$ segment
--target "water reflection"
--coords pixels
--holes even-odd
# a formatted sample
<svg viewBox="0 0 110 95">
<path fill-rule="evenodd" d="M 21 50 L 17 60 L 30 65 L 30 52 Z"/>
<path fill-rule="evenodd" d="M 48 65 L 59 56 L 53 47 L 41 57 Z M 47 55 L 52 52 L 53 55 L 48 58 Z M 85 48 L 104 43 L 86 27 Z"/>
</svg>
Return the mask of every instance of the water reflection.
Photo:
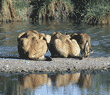
<svg viewBox="0 0 110 95">
<path fill-rule="evenodd" d="M 20 84 L 20 88 L 27 89 L 37 89 L 37 88 L 42 86 L 46 83 L 47 83 L 48 76 L 46 75 L 48 74 L 35 75 L 37 74 L 32 74 L 23 76 L 22 75 L 18 76 L 18 80 L 20 81 L 19 86 Z"/>
<path fill-rule="evenodd" d="M 99 95 L 101 94 L 108 95 L 110 92 L 110 74 L 96 74 L 98 75 L 91 74 L 76 73 L 72 74 L 39 74 L 35 74 L 17 75 L 10 75 L 0 76 L 0 94 L 3 95 L 40 95 L 71 95 L 78 94 L 76 95 L 89 94 L 95 94 Z"/>
<path fill-rule="evenodd" d="M 91 75 L 89 74 L 81 74 L 79 79 L 78 84 L 81 88 L 87 88 L 91 86 Z"/>
<path fill-rule="evenodd" d="M 56 74 L 49 77 L 51 80 L 53 84 L 53 86 L 55 86 L 59 88 L 62 86 L 67 86 L 71 84 L 71 83 L 76 84 L 78 81 L 80 77 L 80 73 L 77 73 L 73 74 L 64 74 L 66 75 Z"/>
<path fill-rule="evenodd" d="M 45 84 L 48 86 L 53 86 L 58 88 L 67 86 L 71 84 L 76 84 L 76 83 L 82 88 L 86 88 L 90 86 L 91 86 L 91 75 L 89 74 L 84 74 L 76 73 L 74 74 L 65 74 L 63 75 L 59 74 L 51 75 L 43 74 L 39 75 L 35 74 L 25 75 L 26 76 L 20 75 L 18 77 L 19 82 L 20 80 L 19 86 L 20 84 L 20 88 L 27 89 L 36 89 L 44 85 Z"/>
<path fill-rule="evenodd" d="M 18 83 L 20 90 L 19 88 L 20 92 L 25 93 L 23 92 L 29 93 L 29 92 L 34 90 L 35 93 L 36 89 L 38 91 L 39 89 L 43 89 L 42 90 L 45 88 L 42 88 L 46 86 L 45 91 L 48 87 L 52 87 L 49 89 L 52 89 L 52 92 L 50 93 L 55 93 L 59 91 L 61 88 L 61 87 L 65 87 L 63 88 L 74 85 L 78 85 L 83 88 L 86 88 L 90 86 L 91 84 L 91 75 L 89 74 L 83 74 L 85 75 L 78 73 L 74 73 L 76 74 L 65 74 L 63 75 L 59 74 L 51 75 L 43 74 L 39 75 L 33 74 L 22 76 L 24 75 L 19 75 L 18 77 L 19 85 Z M 64 91 L 63 93 L 62 91 L 62 95 L 64 92 L 67 93 L 67 92 Z"/>
</svg>

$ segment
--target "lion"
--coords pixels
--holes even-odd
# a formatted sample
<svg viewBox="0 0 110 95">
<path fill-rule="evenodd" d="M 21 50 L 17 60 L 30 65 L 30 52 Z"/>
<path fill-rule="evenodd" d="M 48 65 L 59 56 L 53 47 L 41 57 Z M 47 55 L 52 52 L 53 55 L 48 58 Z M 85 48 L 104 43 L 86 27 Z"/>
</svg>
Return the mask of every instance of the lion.
<svg viewBox="0 0 110 95">
<path fill-rule="evenodd" d="M 18 76 L 19 84 L 20 88 L 27 89 L 37 89 L 39 87 L 44 86 L 42 85 L 47 84 L 48 80 L 48 75 L 46 74 L 39 74 L 41 75 L 34 74 L 30 74 L 28 75 L 24 75 L 26 76 L 20 75 Z"/>
<path fill-rule="evenodd" d="M 72 34 L 70 39 L 73 40 L 71 39 L 75 39 L 78 43 L 80 47 L 81 51 L 81 53 L 83 56 L 84 57 L 88 57 L 90 53 L 94 52 L 93 51 L 91 47 L 91 45 L 90 40 L 91 40 L 89 35 L 85 33 L 80 33 L 82 34 L 73 33 L 75 34 Z M 92 52 L 89 52 L 89 48 L 91 51 Z"/>
<path fill-rule="evenodd" d="M 63 35 L 59 32 L 54 32 L 51 37 L 50 44 L 49 42 L 48 47 L 51 53 L 52 57 L 61 57 L 65 58 L 70 57 L 76 57 L 81 58 L 79 56 L 80 52 L 80 48 L 76 40 L 72 39 L 71 41 L 70 38 L 68 35 Z"/>
<path fill-rule="evenodd" d="M 43 38 L 45 37 L 45 34 L 41 33 L 43 34 L 41 34 L 34 30 L 26 32 L 23 33 L 20 33 L 17 38 L 18 46 L 18 52 L 20 56 L 20 58 L 29 59 L 44 60 L 44 58 L 45 60 L 44 55 L 47 51 L 47 43 L 46 42 Z"/>
<path fill-rule="evenodd" d="M 62 86 L 67 86 L 72 83 L 75 84 L 79 81 L 80 75 L 80 73 L 76 73 L 72 74 L 68 74 L 60 75 L 62 74 L 57 74 L 50 76 L 49 76 L 52 82 L 56 84 L 53 84 L 53 86 L 57 86 L 59 88 Z"/>
<path fill-rule="evenodd" d="M 90 87 L 91 85 L 91 75 L 89 74 L 82 74 L 81 72 L 79 80 L 77 84 L 82 88 L 84 89 Z"/>
</svg>

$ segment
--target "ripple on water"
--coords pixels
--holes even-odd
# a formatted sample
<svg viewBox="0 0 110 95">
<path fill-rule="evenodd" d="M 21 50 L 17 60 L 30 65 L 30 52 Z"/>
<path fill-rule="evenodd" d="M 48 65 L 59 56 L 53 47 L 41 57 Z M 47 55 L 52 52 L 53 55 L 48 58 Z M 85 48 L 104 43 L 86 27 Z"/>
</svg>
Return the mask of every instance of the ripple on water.
<svg viewBox="0 0 110 95">
<path fill-rule="evenodd" d="M 109 39 L 103 39 L 106 41 L 110 41 Z"/>
<path fill-rule="evenodd" d="M 99 57 L 103 56 L 104 52 L 102 51 L 97 51 L 93 50 L 95 51 L 91 54 L 90 53 L 90 57 Z"/>
<path fill-rule="evenodd" d="M 7 40 L 11 40 L 8 38 L 4 39 Z"/>
<path fill-rule="evenodd" d="M 5 33 L 0 33 L 0 35 L 4 34 Z"/>
<path fill-rule="evenodd" d="M 102 32 L 104 31 L 100 31 L 93 33 L 94 34 L 92 35 L 97 34 L 101 32 Z"/>
<path fill-rule="evenodd" d="M 15 46 L 13 47 L 0 47 L 0 54 L 5 54 L 9 52 L 17 51 L 17 47 Z"/>
<path fill-rule="evenodd" d="M 100 36 L 103 38 L 110 37 L 110 33 L 109 35 L 104 36 Z"/>
<path fill-rule="evenodd" d="M 14 31 L 17 32 L 21 32 L 23 30 L 16 30 L 18 31 Z"/>
<path fill-rule="evenodd" d="M 110 44 L 105 44 L 105 47 L 109 47 L 110 49 Z"/>
<path fill-rule="evenodd" d="M 45 35 L 47 31 L 40 31 L 40 33 L 45 33 Z M 36 31 L 37 31 L 37 30 L 36 29 Z"/>
<path fill-rule="evenodd" d="M 102 41 L 101 39 L 100 43 L 104 45 L 102 46 L 109 47 L 110 47 L 110 45 L 109 42 L 110 44 L 109 40 L 104 40 Z"/>
<path fill-rule="evenodd" d="M 99 41 L 91 41 L 91 45 L 94 46 L 95 46 L 99 45 Z"/>
</svg>

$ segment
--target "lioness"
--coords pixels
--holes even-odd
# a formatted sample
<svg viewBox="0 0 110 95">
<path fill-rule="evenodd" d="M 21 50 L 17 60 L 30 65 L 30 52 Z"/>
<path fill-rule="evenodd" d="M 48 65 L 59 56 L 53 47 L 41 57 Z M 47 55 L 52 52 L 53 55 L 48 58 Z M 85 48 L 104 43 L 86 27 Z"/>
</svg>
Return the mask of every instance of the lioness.
<svg viewBox="0 0 110 95">
<path fill-rule="evenodd" d="M 24 58 L 27 59 L 27 58 L 31 59 L 44 60 L 44 58 L 45 60 L 44 55 L 47 51 L 47 44 L 45 40 L 43 40 L 43 38 L 45 35 L 46 34 L 41 34 L 34 30 L 33 31 L 23 32 L 25 33 L 20 33 L 17 38 L 18 44 L 18 52 L 20 56 L 20 58 Z"/>
<path fill-rule="evenodd" d="M 62 74 L 57 74 L 50 76 L 49 76 L 52 82 L 56 83 L 54 84 L 53 85 L 58 87 L 59 88 L 62 86 L 67 86 L 72 83 L 75 84 L 79 81 L 80 75 L 80 73 L 75 73 L 73 74 L 68 74 L 60 75 Z"/>
<path fill-rule="evenodd" d="M 41 86 L 42 86 L 46 83 L 48 82 L 48 78 L 47 74 L 39 74 L 41 75 L 33 74 L 27 74 L 29 75 L 23 75 L 25 76 L 21 75 L 18 76 L 19 84 L 20 88 L 27 89 L 36 89 Z M 22 94 L 21 93 L 21 95 L 22 95 Z"/>
<path fill-rule="evenodd" d="M 70 39 L 67 35 L 63 35 L 59 32 L 54 32 L 52 35 L 50 42 L 48 46 L 51 53 L 52 57 L 65 57 L 63 58 L 72 57 L 76 57 L 74 56 L 79 57 L 80 49 L 80 48 L 76 40 L 72 39 L 71 41 Z"/>
<path fill-rule="evenodd" d="M 90 53 L 89 50 L 89 48 L 92 52 L 93 51 L 91 47 L 91 45 L 90 40 L 91 40 L 89 35 L 85 33 L 80 33 L 82 34 L 73 33 L 75 34 L 72 34 L 70 39 L 73 40 L 71 39 L 75 39 L 78 43 L 81 49 L 81 55 L 82 53 L 84 57 L 88 57 Z"/>
<path fill-rule="evenodd" d="M 77 84 L 82 88 L 84 89 L 90 87 L 91 85 L 91 75 L 89 74 L 82 74 L 81 72 L 79 80 Z"/>
</svg>

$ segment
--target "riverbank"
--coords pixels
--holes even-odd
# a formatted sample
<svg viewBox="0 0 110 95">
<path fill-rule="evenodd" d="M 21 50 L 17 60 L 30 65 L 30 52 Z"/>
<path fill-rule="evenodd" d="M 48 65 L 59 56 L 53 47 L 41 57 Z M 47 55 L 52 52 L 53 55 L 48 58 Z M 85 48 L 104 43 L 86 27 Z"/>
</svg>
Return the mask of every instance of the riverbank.
<svg viewBox="0 0 110 95">
<path fill-rule="evenodd" d="M 95 57 L 97 58 L 87 57 L 89 58 L 85 58 L 82 60 L 77 59 L 73 58 L 53 58 L 52 61 L 35 61 L 31 60 L 17 59 L 0 59 L 0 73 L 9 73 L 13 74 L 18 73 L 38 73 L 51 72 L 55 73 L 56 72 L 70 72 L 68 73 L 75 72 L 84 71 L 89 73 L 94 72 L 98 70 L 100 71 L 101 69 L 101 71 L 106 70 L 108 70 L 110 66 L 110 57 Z"/>
<path fill-rule="evenodd" d="M 38 20 L 42 20 L 43 22 L 48 20 L 58 20 L 62 19 L 64 20 L 69 19 L 75 22 L 76 23 L 81 24 L 98 25 L 106 24 L 110 24 L 110 15 L 109 8 L 110 10 L 109 4 L 110 6 L 109 0 L 100 0 L 102 1 L 96 0 L 76 0 L 78 1 L 70 0 L 24 0 L 2 0 L 1 2 L 0 0 L 1 5 L 0 18 L 0 23 L 7 22 L 26 21 L 34 23 Z"/>
</svg>

